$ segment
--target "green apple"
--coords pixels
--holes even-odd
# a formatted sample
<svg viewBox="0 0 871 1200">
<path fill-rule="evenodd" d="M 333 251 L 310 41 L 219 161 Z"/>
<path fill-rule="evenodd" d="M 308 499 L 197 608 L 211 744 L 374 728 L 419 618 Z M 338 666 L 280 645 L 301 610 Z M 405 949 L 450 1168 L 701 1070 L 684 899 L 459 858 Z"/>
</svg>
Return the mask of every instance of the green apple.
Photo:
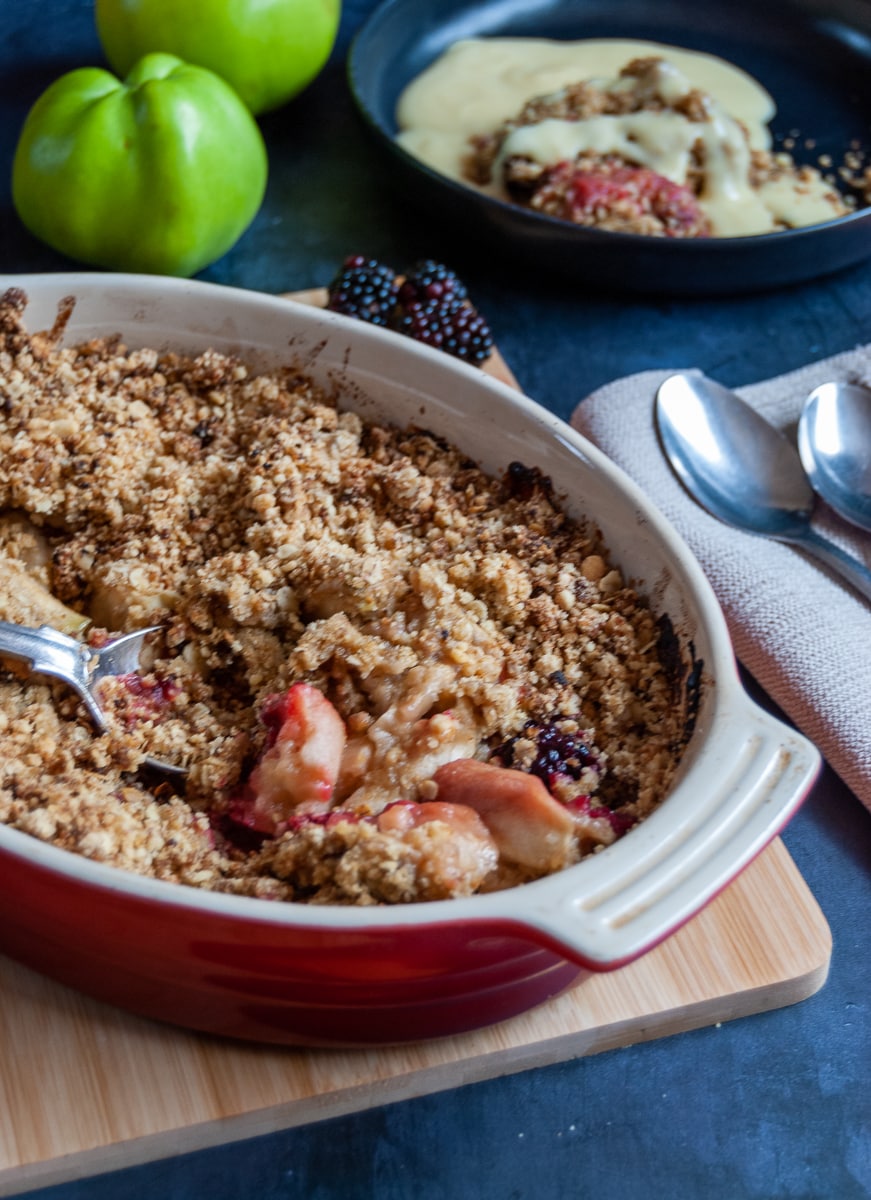
<svg viewBox="0 0 871 1200">
<path fill-rule="evenodd" d="M 173 54 L 186 61 L 210 69 L 226 80 L 254 114 L 274 109 L 288 101 L 312 81 L 325 65 L 336 39 L 341 12 L 341 0 L 96 0 L 95 13 L 98 33 L 107 58 L 116 72 L 123 76 L 142 55 L 156 50 Z"/>
<path fill-rule="evenodd" d="M 117 270 L 190 276 L 221 256 L 234 244 L 256 215 L 264 194 L 268 170 L 266 148 L 255 119 L 233 89 L 214 73 L 164 53 L 146 55 L 123 82 L 101 68 L 80 68 L 61 76 L 41 95 L 26 118 L 14 156 L 12 179 L 13 204 L 29 231 L 58 251 L 89 264 Z"/>
</svg>

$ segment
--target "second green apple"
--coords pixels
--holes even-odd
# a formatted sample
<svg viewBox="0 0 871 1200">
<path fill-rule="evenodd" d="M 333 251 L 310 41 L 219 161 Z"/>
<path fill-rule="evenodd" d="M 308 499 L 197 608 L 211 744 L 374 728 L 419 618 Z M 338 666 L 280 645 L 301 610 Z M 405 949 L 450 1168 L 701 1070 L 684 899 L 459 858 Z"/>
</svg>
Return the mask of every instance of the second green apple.
<svg viewBox="0 0 871 1200">
<path fill-rule="evenodd" d="M 314 79 L 325 65 L 336 39 L 341 12 L 341 0 L 183 0 L 96 0 L 95 11 L 98 33 L 109 63 L 122 77 L 144 53 L 163 51 L 214 71 L 229 83 L 255 115 L 278 107 L 296 95 Z"/>
</svg>

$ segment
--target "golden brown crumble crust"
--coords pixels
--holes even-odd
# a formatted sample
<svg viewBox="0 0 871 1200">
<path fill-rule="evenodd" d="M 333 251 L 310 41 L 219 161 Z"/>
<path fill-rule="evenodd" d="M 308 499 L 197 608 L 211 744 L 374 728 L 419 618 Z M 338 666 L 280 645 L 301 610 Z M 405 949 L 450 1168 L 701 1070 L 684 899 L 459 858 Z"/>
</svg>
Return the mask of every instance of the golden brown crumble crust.
<svg viewBox="0 0 871 1200">
<path fill-rule="evenodd" d="M 498 745 L 521 735 L 528 720 L 566 716 L 585 734 L 600 770 L 581 781 L 631 822 L 649 813 L 666 794 L 683 739 L 683 713 L 659 656 L 657 618 L 611 563 L 594 529 L 567 519 L 539 473 L 518 466 L 501 481 L 489 478 L 455 449 L 426 431 L 380 428 L 338 408 L 293 370 L 253 376 L 240 361 L 208 350 L 196 358 L 126 348 L 113 338 L 60 348 L 66 308 L 53 331 L 28 335 L 23 324 L 26 298 L 16 290 L 0 302 L 0 619 L 65 626 L 98 644 L 110 634 L 158 623 L 142 691 L 119 683 L 105 692 L 113 731 L 97 737 L 76 700 L 62 685 L 27 679 L 15 666 L 0 666 L 0 821 L 93 859 L 161 879 L 266 898 L 368 904 L 460 895 L 431 866 L 460 851 L 437 820 L 401 839 L 363 821 L 309 826 L 247 848 L 223 838 L 221 822 L 265 743 L 259 712 L 266 697 L 303 680 L 329 696 L 354 738 L 372 741 L 366 782 L 352 796 L 357 812 L 377 813 L 395 799 L 430 800 L 435 793 L 427 756 L 490 758 Z M 136 769 L 146 752 L 188 766 L 183 792 Z M 485 890 L 522 881 L 530 873 L 502 862 L 466 890 Z M 614 839 L 613 829 L 593 813 L 578 844 L 584 854 Z M 33 582 L 25 604 L 15 573 Z"/>
</svg>

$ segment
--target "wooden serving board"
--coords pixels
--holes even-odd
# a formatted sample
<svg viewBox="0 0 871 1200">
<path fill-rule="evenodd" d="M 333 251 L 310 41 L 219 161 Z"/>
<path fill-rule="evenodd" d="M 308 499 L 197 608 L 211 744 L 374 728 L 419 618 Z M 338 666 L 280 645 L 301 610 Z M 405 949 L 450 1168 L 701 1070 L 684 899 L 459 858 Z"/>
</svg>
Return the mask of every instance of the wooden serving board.
<svg viewBox="0 0 871 1200">
<path fill-rule="evenodd" d="M 788 1005 L 808 997 L 825 982 L 831 953 L 831 936 L 822 913 L 782 843 L 777 839 L 730 887 L 679 932 L 638 961 L 613 973 L 586 976 L 565 994 L 528 1013 L 484 1030 L 429 1042 L 367 1050 L 301 1050 L 230 1042 L 150 1022 L 100 1004 L 0 957 L 0 1195 L 6 1196 L 303 1124 Z M 512 374 L 496 354 L 487 369 L 512 384 Z M 322 291 L 300 297 L 321 304 Z"/>
<path fill-rule="evenodd" d="M 427 1042 L 368 1050 L 301 1050 L 234 1043 L 152 1023 L 88 999 L 0 957 L 0 1196 L 81 1178 L 643 1041 L 791 1004 L 816 992 L 827 976 L 831 945 L 826 921 L 781 841 L 777 840 L 705 910 L 659 947 L 620 971 L 586 977 L 567 992 L 528 1013 L 482 1031 Z"/>
</svg>

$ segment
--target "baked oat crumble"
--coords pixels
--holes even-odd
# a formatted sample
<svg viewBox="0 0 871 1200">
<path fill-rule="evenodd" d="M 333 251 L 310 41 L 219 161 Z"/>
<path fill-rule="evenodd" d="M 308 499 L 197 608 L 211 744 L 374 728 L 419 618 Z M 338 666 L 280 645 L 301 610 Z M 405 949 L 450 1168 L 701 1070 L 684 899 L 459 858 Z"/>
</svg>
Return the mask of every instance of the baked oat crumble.
<svg viewBox="0 0 871 1200">
<path fill-rule="evenodd" d="M 126 870 L 202 888 L 279 900 L 367 905 L 443 898 L 512 886 L 562 868 L 609 844 L 653 810 L 666 794 L 685 739 L 685 710 L 664 648 L 669 631 L 610 561 L 595 529 L 565 517 L 540 471 L 516 463 L 497 481 L 431 432 L 378 427 L 337 406 L 293 369 L 255 376 L 239 360 L 208 350 L 195 357 L 128 349 L 113 338 L 60 347 L 72 303 L 65 304 L 52 331 L 28 334 L 25 295 L 13 289 L 0 300 L 0 619 L 52 624 L 98 645 L 114 634 L 158 624 L 142 673 L 117 679 L 102 690 L 111 731 L 97 736 L 77 698 L 62 686 L 0 663 L 0 820 L 39 839 Z M 140 769 L 146 753 L 187 767 L 182 785 Z"/>
</svg>

